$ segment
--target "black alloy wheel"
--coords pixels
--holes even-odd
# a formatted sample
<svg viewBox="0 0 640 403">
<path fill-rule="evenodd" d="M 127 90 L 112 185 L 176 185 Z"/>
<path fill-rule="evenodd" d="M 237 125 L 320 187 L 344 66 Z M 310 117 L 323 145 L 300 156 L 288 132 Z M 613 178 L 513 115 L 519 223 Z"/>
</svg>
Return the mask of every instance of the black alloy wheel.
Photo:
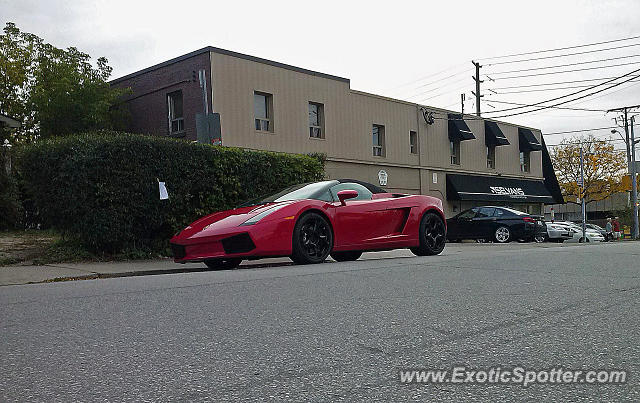
<svg viewBox="0 0 640 403">
<path fill-rule="evenodd" d="M 208 259 L 204 261 L 205 265 L 212 270 L 227 270 L 234 269 L 238 267 L 242 261 L 242 259 L 236 258 L 230 259 Z"/>
<path fill-rule="evenodd" d="M 547 241 L 547 235 L 540 233 L 542 234 L 536 234 L 533 239 L 535 243 L 545 243 L 543 242 Z"/>
<path fill-rule="evenodd" d="M 302 216 L 297 222 L 293 232 L 292 259 L 295 263 L 302 264 L 320 263 L 324 261 L 330 253 L 333 246 L 333 236 L 331 228 L 326 219 L 318 213 L 311 212 Z"/>
<path fill-rule="evenodd" d="M 360 258 L 362 254 L 362 251 L 348 251 L 344 252 L 333 252 L 330 254 L 333 259 L 339 262 L 352 261 L 354 261 Z"/>
<path fill-rule="evenodd" d="M 420 246 L 416 248 L 411 248 L 411 250 L 415 255 L 420 256 L 436 255 L 442 252 L 446 243 L 446 231 L 443 219 L 436 213 L 432 212 L 428 212 L 422 218 L 419 229 L 419 234 Z"/>
</svg>

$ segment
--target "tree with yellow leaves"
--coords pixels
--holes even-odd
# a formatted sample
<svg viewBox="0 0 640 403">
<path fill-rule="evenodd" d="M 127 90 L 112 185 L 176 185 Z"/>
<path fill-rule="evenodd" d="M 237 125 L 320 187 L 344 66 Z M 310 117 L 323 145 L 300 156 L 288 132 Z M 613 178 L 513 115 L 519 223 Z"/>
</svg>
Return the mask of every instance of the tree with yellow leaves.
<svg viewBox="0 0 640 403">
<path fill-rule="evenodd" d="M 622 184 L 622 178 L 626 172 L 627 161 L 625 152 L 616 150 L 611 141 L 596 138 L 592 135 L 566 139 L 553 149 L 551 156 L 554 168 L 564 197 L 567 202 L 572 202 L 580 198 L 580 187 L 578 183 L 580 176 L 580 152 L 581 146 L 584 154 L 584 190 L 586 203 L 603 200 L 611 195 L 626 190 Z"/>
</svg>

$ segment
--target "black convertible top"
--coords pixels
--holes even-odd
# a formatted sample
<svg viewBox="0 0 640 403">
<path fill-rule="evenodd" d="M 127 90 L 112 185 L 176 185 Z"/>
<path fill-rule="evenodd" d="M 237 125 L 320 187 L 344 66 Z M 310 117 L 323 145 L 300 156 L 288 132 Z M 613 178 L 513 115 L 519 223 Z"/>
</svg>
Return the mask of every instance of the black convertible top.
<svg viewBox="0 0 640 403">
<path fill-rule="evenodd" d="M 355 183 L 359 184 L 363 186 L 373 193 L 375 194 L 380 193 L 388 193 L 387 191 L 375 185 L 365 182 L 359 180 L 351 179 L 338 179 L 336 180 L 340 183 Z"/>
</svg>

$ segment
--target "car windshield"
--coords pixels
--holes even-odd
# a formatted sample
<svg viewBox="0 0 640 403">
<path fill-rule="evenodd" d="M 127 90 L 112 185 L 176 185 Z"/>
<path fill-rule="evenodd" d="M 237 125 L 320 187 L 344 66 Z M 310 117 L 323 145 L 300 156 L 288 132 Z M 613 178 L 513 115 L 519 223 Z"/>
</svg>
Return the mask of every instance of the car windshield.
<svg viewBox="0 0 640 403">
<path fill-rule="evenodd" d="M 334 181 L 321 181 L 323 182 L 307 183 L 294 185 L 277 192 L 277 193 L 251 200 L 240 205 L 237 207 L 245 207 L 276 202 L 295 200 L 312 199 L 319 199 L 327 191 L 329 187 L 338 182 Z"/>
</svg>

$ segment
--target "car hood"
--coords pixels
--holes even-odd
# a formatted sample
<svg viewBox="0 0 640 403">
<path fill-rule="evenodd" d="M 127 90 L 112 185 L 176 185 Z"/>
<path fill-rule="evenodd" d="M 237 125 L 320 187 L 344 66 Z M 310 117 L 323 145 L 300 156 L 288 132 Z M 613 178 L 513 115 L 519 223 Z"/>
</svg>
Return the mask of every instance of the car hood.
<svg viewBox="0 0 640 403">
<path fill-rule="evenodd" d="M 294 200 L 292 201 L 287 201 L 270 203 L 253 206 L 242 207 L 218 212 L 202 217 L 188 226 L 173 238 L 185 239 L 188 238 L 213 235 L 218 232 L 237 227 L 254 216 L 277 207 L 293 204 L 300 200 Z"/>
</svg>

